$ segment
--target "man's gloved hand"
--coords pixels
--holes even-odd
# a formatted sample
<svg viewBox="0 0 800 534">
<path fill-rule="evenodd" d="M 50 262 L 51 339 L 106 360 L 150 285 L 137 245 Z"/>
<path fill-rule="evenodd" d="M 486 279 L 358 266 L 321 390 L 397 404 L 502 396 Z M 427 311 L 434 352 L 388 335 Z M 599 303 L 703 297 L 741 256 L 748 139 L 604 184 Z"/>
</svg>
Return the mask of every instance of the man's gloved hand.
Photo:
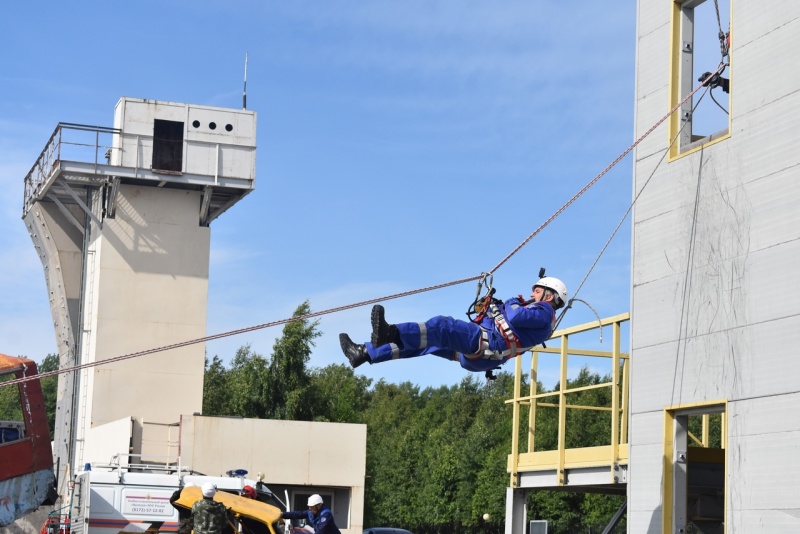
<svg viewBox="0 0 800 534">
<path fill-rule="evenodd" d="M 711 72 L 705 72 L 696 80 L 699 82 L 703 82 L 702 85 L 704 87 L 711 85 L 711 87 L 715 87 L 718 85 L 719 77 L 718 73 L 713 76 Z"/>
<path fill-rule="evenodd" d="M 720 86 L 725 93 L 729 93 L 729 79 L 722 77 L 719 73 L 715 73 L 712 77 L 711 72 L 705 72 L 698 78 L 698 82 L 702 82 L 702 86 L 706 87 L 710 86 L 712 89 Z"/>
</svg>

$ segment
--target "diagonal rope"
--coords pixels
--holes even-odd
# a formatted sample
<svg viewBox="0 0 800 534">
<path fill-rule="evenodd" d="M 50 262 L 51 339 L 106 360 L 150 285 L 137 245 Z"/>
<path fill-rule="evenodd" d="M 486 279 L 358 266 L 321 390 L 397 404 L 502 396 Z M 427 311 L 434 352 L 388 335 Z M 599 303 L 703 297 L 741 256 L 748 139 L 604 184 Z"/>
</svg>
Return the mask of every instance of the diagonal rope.
<svg viewBox="0 0 800 534">
<path fill-rule="evenodd" d="M 193 345 L 293 322 L 300 321 L 359 307 L 444 288 L 478 280 L 484 278 L 487 273 L 481 274 L 448 282 L 362 301 L 328 309 L 220 333 L 105 359 L 45 372 L 37 375 L 10 380 L 0 383 L 0 388 L 59 374 L 81 370 Z M 491 274 L 504 264 L 589 189 L 593 185 L 696 93 L 706 81 L 723 69 L 724 63 L 707 78 L 641 136 L 542 224 L 493 268 L 488 272 Z"/>
<path fill-rule="evenodd" d="M 386 301 L 469 282 L 480 279 L 481 275 L 470 277 L 386 296 L 362 301 L 328 309 L 251 326 L 167 345 L 135 352 L 119 356 L 56 370 L 44 372 L 32 377 L 9 380 L 0 384 L 0 388 L 38 378 L 42 378 L 72 371 L 77 371 L 100 365 L 104 365 L 138 357 L 224 338 L 281 325 L 297 321 L 301 321 L 354 308 Z"/>
<path fill-rule="evenodd" d="M 557 217 L 562 213 L 620 161 L 659 126 L 693 96 L 699 89 L 715 75 L 723 71 L 726 63 L 721 63 L 715 72 L 711 74 L 696 87 L 689 94 L 662 117 L 649 129 L 637 139 L 623 152 L 604 169 L 590 181 L 577 193 L 543 223 L 493 268 L 488 273 L 493 273 L 505 263 Z"/>
<path fill-rule="evenodd" d="M 588 303 L 577 298 L 577 296 L 585 283 L 626 219 L 641 195 L 654 176 L 656 172 L 665 159 L 671 148 L 679 138 L 688 121 L 685 121 L 682 125 L 660 157 L 656 165 L 628 207 L 597 256 L 578 286 L 569 302 L 558 318 L 553 330 L 556 331 L 566 313 L 572 306 L 572 302 L 576 300 L 582 302 L 588 306 Z M 706 87 L 706 89 L 694 105 L 691 111 L 693 114 L 706 94 L 710 94 L 710 87 Z M 601 328 L 601 343 L 602 341 L 602 326 Z"/>
</svg>

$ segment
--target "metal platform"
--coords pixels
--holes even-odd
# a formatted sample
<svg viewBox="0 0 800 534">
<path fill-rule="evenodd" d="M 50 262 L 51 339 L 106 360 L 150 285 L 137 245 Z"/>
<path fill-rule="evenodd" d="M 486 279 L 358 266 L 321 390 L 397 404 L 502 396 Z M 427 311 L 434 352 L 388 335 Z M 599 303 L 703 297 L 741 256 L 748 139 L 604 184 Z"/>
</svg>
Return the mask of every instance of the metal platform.
<svg viewBox="0 0 800 534">
<path fill-rule="evenodd" d="M 628 313 L 557 331 L 548 343 L 560 343 L 560 347 L 542 348 L 533 351 L 530 369 L 523 373 L 521 358 L 516 360 L 515 397 L 506 402 L 513 405 L 512 451 L 508 458 L 508 471 L 511 475 L 511 487 L 519 490 L 538 489 L 566 491 L 625 494 L 628 476 L 628 455 L 627 430 L 629 356 L 620 350 L 620 327 L 629 321 Z M 567 373 L 569 356 L 604 360 L 609 363 L 609 381 L 595 384 L 580 386 L 571 385 Z M 605 443 L 586 443 L 567 438 L 570 422 L 567 416 L 578 412 L 591 415 L 594 419 L 605 418 L 608 422 Z M 559 359 L 559 386 L 551 391 L 538 392 L 536 378 L 539 374 L 539 359 L 542 354 L 549 354 Z M 611 351 L 606 351 L 574 348 L 567 343 L 580 334 L 595 331 L 609 326 L 612 331 Z M 536 420 L 543 417 L 542 410 L 557 410 L 558 431 L 554 448 L 545 451 Z M 581 393 L 591 390 L 605 391 L 608 405 L 585 405 L 579 400 Z M 522 392 L 523 374 L 531 377 L 528 395 Z M 528 412 L 527 422 L 523 421 L 523 410 Z"/>
<path fill-rule="evenodd" d="M 25 186 L 23 208 L 23 218 L 36 202 L 53 202 L 71 221 L 75 216 L 64 206 L 77 205 L 98 224 L 106 217 L 113 218 L 115 214 L 117 191 L 121 184 L 200 191 L 203 198 L 198 206 L 198 223 L 206 227 L 230 207 L 254 189 L 254 177 L 246 178 L 156 170 L 142 166 L 127 166 L 111 164 L 112 154 L 119 149 L 115 140 L 125 135 L 120 129 L 64 123 L 59 123 L 41 154 L 24 180 Z M 102 190 L 102 205 L 100 213 L 88 208 L 87 194 Z M 183 141 L 188 145 L 210 145 L 199 141 Z"/>
</svg>

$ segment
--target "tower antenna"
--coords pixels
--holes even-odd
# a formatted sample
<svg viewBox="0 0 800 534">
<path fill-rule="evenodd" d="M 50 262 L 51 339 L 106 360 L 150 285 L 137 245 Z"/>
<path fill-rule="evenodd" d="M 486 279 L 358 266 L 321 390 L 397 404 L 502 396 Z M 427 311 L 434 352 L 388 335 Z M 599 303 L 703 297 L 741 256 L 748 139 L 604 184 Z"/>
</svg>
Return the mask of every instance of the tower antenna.
<svg viewBox="0 0 800 534">
<path fill-rule="evenodd" d="M 243 98 L 243 109 L 247 109 L 247 102 L 246 89 L 247 75 L 248 53 L 249 52 L 246 52 L 245 59 L 244 75 Z"/>
</svg>

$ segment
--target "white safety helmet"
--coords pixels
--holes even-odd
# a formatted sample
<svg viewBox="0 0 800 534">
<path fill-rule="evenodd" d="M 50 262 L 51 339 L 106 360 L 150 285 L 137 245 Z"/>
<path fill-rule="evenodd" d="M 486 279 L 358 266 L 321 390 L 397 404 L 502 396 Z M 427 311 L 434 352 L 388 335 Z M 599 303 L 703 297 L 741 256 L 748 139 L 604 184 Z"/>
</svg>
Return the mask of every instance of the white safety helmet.
<svg viewBox="0 0 800 534">
<path fill-rule="evenodd" d="M 307 502 L 308 507 L 323 504 L 323 500 L 321 496 L 318 494 L 312 494 L 308 499 L 308 504 Z"/>
<path fill-rule="evenodd" d="M 543 277 L 533 286 L 535 287 L 539 286 L 551 290 L 557 294 L 557 301 L 555 307 L 557 309 L 563 307 L 567 302 L 567 289 L 564 283 L 559 279 L 552 277 Z"/>
<path fill-rule="evenodd" d="M 217 490 L 217 485 L 211 482 L 205 482 L 201 487 L 203 497 L 209 498 L 213 498 Z"/>
</svg>

